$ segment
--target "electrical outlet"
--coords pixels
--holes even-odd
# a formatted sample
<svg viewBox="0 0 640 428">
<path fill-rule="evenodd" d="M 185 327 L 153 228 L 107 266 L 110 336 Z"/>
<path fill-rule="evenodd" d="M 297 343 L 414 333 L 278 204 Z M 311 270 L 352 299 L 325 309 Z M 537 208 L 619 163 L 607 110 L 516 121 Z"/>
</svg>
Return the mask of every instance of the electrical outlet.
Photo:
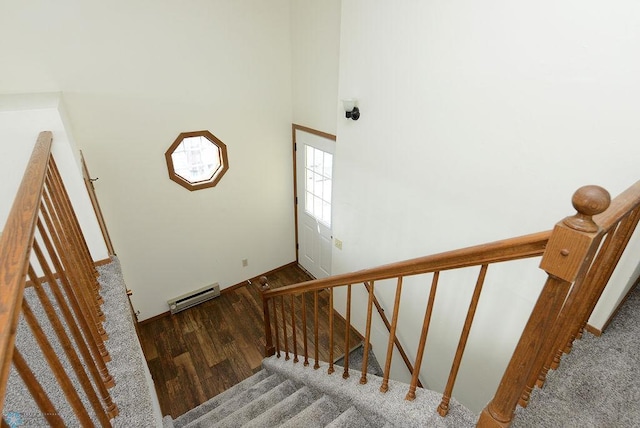
<svg viewBox="0 0 640 428">
<path fill-rule="evenodd" d="M 243 267 L 247 267 L 248 265 L 248 259 L 242 259 L 242 265 Z"/>
<path fill-rule="evenodd" d="M 335 240 L 334 238 L 334 243 L 335 247 L 339 249 L 340 250 L 342 250 L 342 241 L 336 238 Z"/>
</svg>

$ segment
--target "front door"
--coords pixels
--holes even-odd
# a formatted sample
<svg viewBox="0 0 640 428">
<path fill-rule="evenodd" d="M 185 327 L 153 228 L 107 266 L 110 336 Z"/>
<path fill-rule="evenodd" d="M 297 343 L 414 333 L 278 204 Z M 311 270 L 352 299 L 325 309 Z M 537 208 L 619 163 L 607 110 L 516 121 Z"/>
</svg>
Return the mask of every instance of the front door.
<svg viewBox="0 0 640 428">
<path fill-rule="evenodd" d="M 305 128 L 294 126 L 294 140 L 296 152 L 296 181 L 298 257 L 298 263 L 312 275 L 317 278 L 323 278 L 331 275 L 332 215 L 332 194 L 333 160 L 335 148 L 335 136 Z"/>
</svg>

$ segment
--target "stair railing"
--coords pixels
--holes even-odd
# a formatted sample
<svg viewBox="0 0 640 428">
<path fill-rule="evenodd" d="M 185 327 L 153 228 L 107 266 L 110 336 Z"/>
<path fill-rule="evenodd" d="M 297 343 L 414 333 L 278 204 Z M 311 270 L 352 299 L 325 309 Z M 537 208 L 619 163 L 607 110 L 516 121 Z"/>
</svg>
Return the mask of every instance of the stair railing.
<svg viewBox="0 0 640 428">
<path fill-rule="evenodd" d="M 56 400 L 66 400 L 81 426 L 94 426 L 95 420 L 103 427 L 111 426 L 110 420 L 118 414 L 118 408 L 113 402 L 108 389 L 116 385 L 105 364 L 111 359 L 104 345 L 107 335 L 102 325 L 104 315 L 100 308 L 102 301 L 96 270 L 56 164 L 51 154 L 52 134 L 48 131 L 40 133 L 0 239 L 0 415 L 3 411 L 11 363 L 26 386 L 46 421 L 54 427 L 68 424 L 57 408 L 60 403 Z M 16 334 L 20 318 L 24 319 L 49 367 L 49 373 L 35 372 L 32 363 L 32 352 L 16 344 Z M 56 392 L 40 383 L 40 379 L 57 382 L 57 388 L 65 397 L 55 397 Z M 65 368 L 63 357 L 73 369 L 82 391 L 77 391 L 71 380 L 70 368 Z M 47 334 L 55 334 L 65 356 L 59 355 Z M 28 299 L 24 297 L 25 287 L 33 287 L 36 296 Z M 54 333 L 49 333 L 43 323 L 45 314 Z M 91 410 L 86 408 L 80 394 L 89 402 Z M 3 418 L 3 427 L 9 423 Z M 36 304 L 43 308 L 34 310 Z"/>
<path fill-rule="evenodd" d="M 263 292 L 265 315 L 265 331 L 266 339 L 265 354 L 280 356 L 282 350 L 288 360 L 289 349 L 286 343 L 281 347 L 280 336 L 287 338 L 287 327 L 283 328 L 276 323 L 272 326 L 270 321 L 273 314 L 279 312 L 283 314 L 287 309 L 284 304 L 285 296 L 299 296 L 302 302 L 311 300 L 308 295 L 313 295 L 313 321 L 315 333 L 313 339 L 313 346 L 315 350 L 315 368 L 319 368 L 318 359 L 319 338 L 318 325 L 318 295 L 325 290 L 329 295 L 329 329 L 328 346 L 330 353 L 334 346 L 332 327 L 334 310 L 333 301 L 334 289 L 338 287 L 350 288 L 352 284 L 369 283 L 368 295 L 365 346 L 370 344 L 372 311 L 376 282 L 391 279 L 396 281 L 395 299 L 391 318 L 389 340 L 380 392 L 387 392 L 398 319 L 403 280 L 408 277 L 430 273 L 434 274 L 418 349 L 418 357 L 415 362 L 407 400 L 414 400 L 420 371 L 422 354 L 425 344 L 440 272 L 449 270 L 479 266 L 480 272 L 461 335 L 439 410 L 443 417 L 448 411 L 449 403 L 473 319 L 488 266 L 497 263 L 539 256 L 543 253 L 551 232 L 542 232 L 482 245 L 399 262 L 351 273 L 343 274 L 274 289 L 268 289 Z M 367 383 L 365 359 L 361 370 L 362 374 L 360 383 Z M 329 358 L 329 373 L 333 372 L 333 359 Z M 348 336 L 350 325 L 346 322 L 344 334 Z M 303 319 L 302 330 L 306 331 L 308 327 Z M 289 305 L 289 310 L 295 310 L 295 306 Z M 305 345 L 305 363 L 308 358 Z M 347 309 L 351 303 L 347 298 Z M 342 376 L 348 376 L 347 370 Z"/>
<path fill-rule="evenodd" d="M 284 296 L 302 296 L 302 303 L 306 300 L 305 295 L 312 293 L 316 307 L 319 293 L 326 289 L 331 297 L 335 288 L 363 282 L 370 284 L 367 314 L 365 343 L 369 343 L 374 283 L 379 280 L 396 279 L 396 292 L 381 391 L 387 391 L 393 342 L 396 330 L 403 279 L 417 274 L 433 273 L 432 281 L 417 351 L 414 374 L 406 397 L 409 401 L 415 397 L 416 386 L 435 300 L 440 272 L 479 265 L 480 270 L 438 412 L 443 416 L 447 414 L 451 396 L 488 268 L 492 264 L 543 255 L 540 266 L 549 276 L 537 300 L 493 399 L 482 412 L 478 422 L 479 426 L 509 426 L 518 403 L 526 405 L 533 386 L 541 385 L 548 370 L 556 367 L 562 354 L 569 350 L 574 339 L 579 336 L 618 262 L 640 218 L 640 180 L 612 201 L 607 191 L 597 186 L 586 186 L 577 190 L 572 201 L 578 213 L 559 222 L 553 230 L 478 246 L 448 252 L 265 291 L 263 295 L 265 312 L 266 355 L 281 355 L 279 336 L 287 337 L 287 330 L 269 322 L 269 313 L 278 309 L 285 313 Z M 314 308 L 316 364 L 318 368 L 318 311 Z M 334 308 L 329 298 L 329 314 L 330 320 Z M 329 332 L 329 349 L 335 346 Z M 288 356 L 288 347 L 285 341 L 284 350 Z M 292 312 L 295 308 L 292 303 L 289 307 Z M 361 372 L 367 372 L 364 363 Z M 329 371 L 333 367 L 329 360 Z M 364 374 L 362 383 L 367 382 Z M 275 347 L 272 339 L 275 335 Z"/>
</svg>

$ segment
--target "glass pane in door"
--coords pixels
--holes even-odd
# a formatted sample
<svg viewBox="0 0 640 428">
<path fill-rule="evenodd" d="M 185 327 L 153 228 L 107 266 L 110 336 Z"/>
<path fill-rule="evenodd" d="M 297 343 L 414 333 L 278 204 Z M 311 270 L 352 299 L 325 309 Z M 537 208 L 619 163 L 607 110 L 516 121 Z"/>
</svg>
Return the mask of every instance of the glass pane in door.
<svg viewBox="0 0 640 428">
<path fill-rule="evenodd" d="M 305 145 L 305 212 L 330 228 L 331 222 L 331 205 L 332 183 L 332 171 L 333 155 L 311 146 Z"/>
</svg>

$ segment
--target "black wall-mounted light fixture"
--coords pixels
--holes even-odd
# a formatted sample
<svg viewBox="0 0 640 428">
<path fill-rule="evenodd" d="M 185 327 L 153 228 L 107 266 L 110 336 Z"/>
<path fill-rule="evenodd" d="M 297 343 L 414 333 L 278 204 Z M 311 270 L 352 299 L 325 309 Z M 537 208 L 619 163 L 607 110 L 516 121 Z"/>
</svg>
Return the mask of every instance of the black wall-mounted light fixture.
<svg viewBox="0 0 640 428">
<path fill-rule="evenodd" d="M 346 118 L 350 118 L 353 120 L 358 120 L 360 116 L 360 111 L 358 107 L 356 105 L 358 100 L 354 99 L 345 99 L 341 101 L 343 101 L 343 105 L 345 110 L 345 116 Z"/>
</svg>

